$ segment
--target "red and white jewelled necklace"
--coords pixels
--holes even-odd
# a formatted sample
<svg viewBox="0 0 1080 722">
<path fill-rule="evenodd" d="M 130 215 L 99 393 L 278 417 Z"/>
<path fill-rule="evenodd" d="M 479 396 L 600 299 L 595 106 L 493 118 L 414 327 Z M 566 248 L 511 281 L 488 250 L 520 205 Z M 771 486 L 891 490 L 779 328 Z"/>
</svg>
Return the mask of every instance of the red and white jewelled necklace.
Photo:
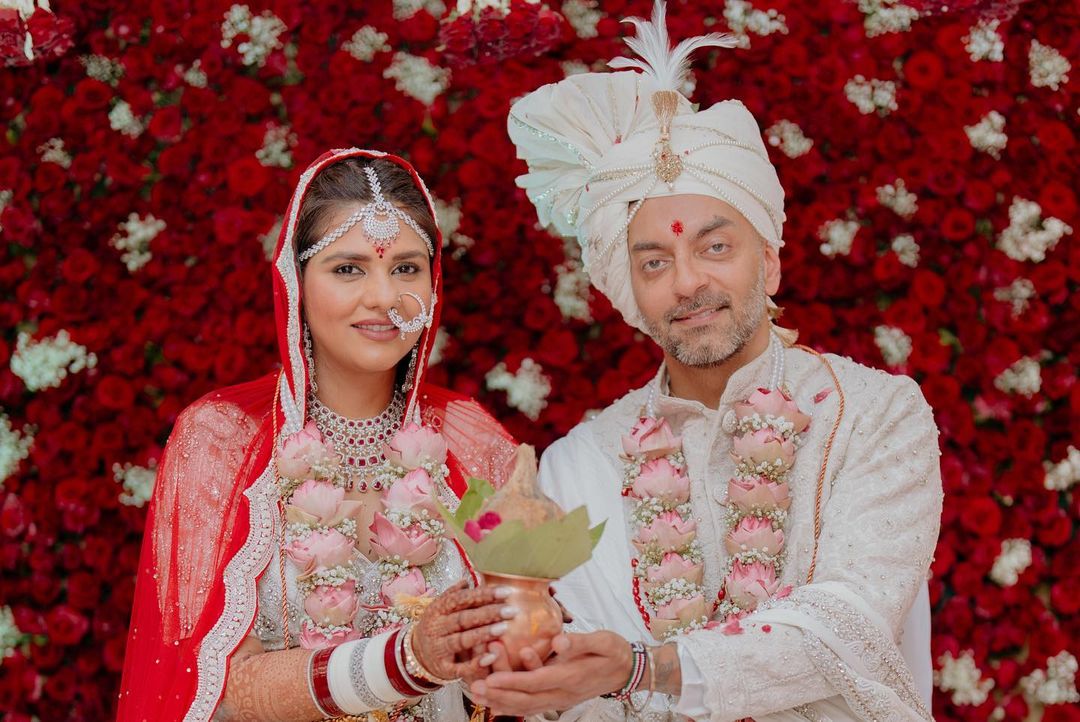
<svg viewBox="0 0 1080 722">
<path fill-rule="evenodd" d="M 786 478 L 810 418 L 800 411 L 782 385 L 784 374 L 784 346 L 774 334 L 769 337 L 772 362 L 769 387 L 757 389 L 747 400 L 735 404 L 731 419 L 725 419 L 725 430 L 732 434 L 736 475 L 729 481 L 725 517 L 729 529 L 724 542 L 729 556 L 717 600 L 709 606 L 702 583 L 704 561 L 690 498 L 690 485 L 681 438 L 674 435 L 665 419 L 656 415 L 655 406 L 662 374 L 650 388 L 644 414 L 623 439 L 624 461 L 623 494 L 633 502 L 630 518 L 632 542 L 638 553 L 632 560 L 634 601 L 648 630 L 659 640 L 704 627 L 714 619 L 733 622 L 751 612 L 764 600 L 787 591 L 780 587 L 787 517 L 791 497 Z"/>
</svg>

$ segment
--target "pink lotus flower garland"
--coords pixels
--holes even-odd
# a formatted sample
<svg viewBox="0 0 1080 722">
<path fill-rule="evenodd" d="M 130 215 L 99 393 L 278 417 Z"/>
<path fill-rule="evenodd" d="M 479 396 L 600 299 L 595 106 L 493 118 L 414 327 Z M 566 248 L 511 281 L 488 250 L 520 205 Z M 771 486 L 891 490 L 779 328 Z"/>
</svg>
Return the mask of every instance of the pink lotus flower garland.
<svg viewBox="0 0 1080 722">
<path fill-rule="evenodd" d="M 709 608 L 703 585 L 703 557 L 689 500 L 690 489 L 680 437 L 673 434 L 665 419 L 641 418 L 622 440 L 625 461 L 623 495 L 634 500 L 632 541 L 639 555 L 634 560 L 634 595 L 648 627 L 658 640 L 706 626 L 712 616 L 732 622 L 754 610 L 760 602 L 782 592 L 779 581 L 783 560 L 784 530 L 790 499 L 786 476 L 793 463 L 799 436 L 811 421 L 784 392 L 759 389 L 747 400 L 735 405 L 736 425 L 732 454 L 737 464 L 736 476 L 729 481 L 727 519 L 730 530 L 724 544 L 730 556 L 716 607 Z"/>
<path fill-rule="evenodd" d="M 703 627 L 707 623 L 709 614 L 702 584 L 703 563 L 700 545 L 696 538 L 696 521 L 692 518 L 689 479 L 686 475 L 681 438 L 673 434 L 665 419 L 642 417 L 622 440 L 625 462 L 622 494 L 634 500 L 632 519 L 636 530 L 631 540 L 639 554 L 634 561 L 634 596 L 648 627 L 657 639 L 662 640 L 678 633 Z"/>
<path fill-rule="evenodd" d="M 746 401 L 733 405 L 736 418 L 732 455 L 736 463 L 736 475 L 728 484 L 727 520 L 729 528 L 724 544 L 729 557 L 716 615 L 730 622 L 746 615 L 767 599 L 788 592 L 779 585 L 784 561 L 785 525 L 791 500 L 787 479 L 802 433 L 809 427 L 810 420 L 784 391 L 758 388 Z"/>
<path fill-rule="evenodd" d="M 385 448 L 386 466 L 381 478 L 384 484 L 382 496 L 383 511 L 376 513 L 370 528 L 372 551 L 377 555 L 381 580 L 380 595 L 383 606 L 376 608 L 369 633 L 375 633 L 401 624 L 409 620 L 417 599 L 430 596 L 437 591 L 429 586 L 424 569 L 435 560 L 441 548 L 445 527 L 439 516 L 436 504 L 437 491 L 449 475 L 446 441 L 442 435 L 429 427 L 411 423 L 396 433 Z"/>
<path fill-rule="evenodd" d="M 284 554 L 298 570 L 297 585 L 304 598 L 300 643 L 303 648 L 316 649 L 336 644 L 358 637 L 353 622 L 359 608 L 355 562 L 357 531 L 356 516 L 361 502 L 345 499 L 344 477 L 340 473 L 340 461 L 332 444 L 324 439 L 313 421 L 309 421 L 302 430 L 286 438 L 277 453 L 278 480 L 286 521 Z"/>
<path fill-rule="evenodd" d="M 372 630 L 359 630 L 354 626 L 360 607 L 356 544 L 358 540 L 357 518 L 362 502 L 346 498 L 347 476 L 341 473 L 340 461 L 331 443 L 323 438 L 312 420 L 303 429 L 285 440 L 277 457 L 280 490 L 286 517 L 286 557 L 298 570 L 297 584 L 304 601 L 300 641 L 302 648 L 317 649 L 357 638 Z M 376 472 L 383 488 L 383 511 L 376 513 L 370 528 L 372 549 L 378 556 L 382 585 L 379 593 L 385 606 L 378 609 L 374 623 L 380 629 L 400 623 L 408 616 L 399 606 L 399 600 L 424 596 L 430 592 L 422 570 L 439 552 L 443 530 L 435 509 L 434 490 L 447 477 L 446 446 L 441 434 L 412 423 L 397 433 L 386 447 L 386 463 Z"/>
</svg>

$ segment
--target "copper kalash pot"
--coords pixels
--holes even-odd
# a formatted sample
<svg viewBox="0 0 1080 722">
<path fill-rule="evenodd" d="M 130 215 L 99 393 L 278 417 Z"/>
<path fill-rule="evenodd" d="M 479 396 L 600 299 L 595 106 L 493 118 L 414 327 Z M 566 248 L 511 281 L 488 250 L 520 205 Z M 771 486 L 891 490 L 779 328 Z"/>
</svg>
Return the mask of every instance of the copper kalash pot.
<svg viewBox="0 0 1080 722">
<path fill-rule="evenodd" d="M 548 590 L 553 580 L 505 574 L 481 572 L 482 584 L 486 586 L 503 586 L 511 588 L 512 592 L 504 602 L 519 609 L 519 616 L 507 621 L 508 629 L 498 640 L 506 647 L 511 668 L 515 670 L 524 669 L 521 660 L 521 651 L 528 647 L 532 647 L 543 661 L 551 655 L 553 638 L 563 631 L 563 612 Z"/>
</svg>

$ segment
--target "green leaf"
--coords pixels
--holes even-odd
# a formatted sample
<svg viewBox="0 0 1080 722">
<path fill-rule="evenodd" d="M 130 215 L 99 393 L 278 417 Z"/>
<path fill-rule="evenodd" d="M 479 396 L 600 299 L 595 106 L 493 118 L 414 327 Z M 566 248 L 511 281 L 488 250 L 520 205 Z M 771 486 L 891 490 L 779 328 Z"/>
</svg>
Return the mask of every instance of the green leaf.
<svg viewBox="0 0 1080 722">
<path fill-rule="evenodd" d="M 592 548 L 595 548 L 601 537 L 606 524 L 606 520 L 589 530 L 592 543 Z"/>
<path fill-rule="evenodd" d="M 454 536 L 463 536 L 464 523 L 477 515 L 485 500 L 495 493 L 495 489 L 488 481 L 477 478 L 471 478 L 467 483 L 467 489 L 460 501 L 457 511 L 452 513 L 440 503 L 438 503 L 438 512 L 448 524 L 460 533 Z M 465 535 L 465 539 L 471 540 Z"/>
<path fill-rule="evenodd" d="M 514 520 L 502 523 L 479 542 L 475 542 L 462 533 L 458 538 L 474 566 L 481 571 L 537 578 L 559 579 L 588 560 L 603 531 L 604 523 L 590 529 L 587 511 L 583 505 L 561 518 L 548 521 L 531 529 L 526 529 L 521 521 Z"/>
</svg>

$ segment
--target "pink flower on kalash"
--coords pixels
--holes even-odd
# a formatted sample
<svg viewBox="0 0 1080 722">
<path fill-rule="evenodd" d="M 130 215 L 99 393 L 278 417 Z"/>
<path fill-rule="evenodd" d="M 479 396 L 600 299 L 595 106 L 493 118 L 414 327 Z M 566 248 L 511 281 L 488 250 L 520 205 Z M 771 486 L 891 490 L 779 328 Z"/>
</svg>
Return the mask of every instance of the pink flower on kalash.
<svg viewBox="0 0 1080 722">
<path fill-rule="evenodd" d="M 502 522 L 500 515 L 495 512 L 489 511 L 482 514 L 476 519 L 467 521 L 464 525 L 464 531 L 474 542 L 479 542 Z"/>
<path fill-rule="evenodd" d="M 337 460 L 333 444 L 324 440 L 314 421 L 308 421 L 301 431 L 287 437 L 277 455 L 277 466 L 279 474 L 290 479 L 303 479 L 312 475 L 312 465 L 335 465 Z"/>
<path fill-rule="evenodd" d="M 729 554 L 733 555 L 754 549 L 774 555 L 780 551 L 784 542 L 784 532 L 780 529 L 773 529 L 773 523 L 768 519 L 748 516 L 743 518 L 738 524 L 728 535 L 726 539 L 726 548 Z"/>
<path fill-rule="evenodd" d="M 418 526 L 402 529 L 392 523 L 381 513 L 376 513 L 369 529 L 372 533 L 371 540 L 372 549 L 382 558 L 398 557 L 412 566 L 421 566 L 432 561 L 438 553 L 440 543 Z"/>
<path fill-rule="evenodd" d="M 792 423 L 794 433 L 801 433 L 808 428 L 811 418 L 800 411 L 795 402 L 782 391 L 757 388 L 746 401 L 734 403 L 734 408 L 737 418 L 742 419 L 752 416 L 756 413 L 763 416 L 781 417 Z"/>
<path fill-rule="evenodd" d="M 393 482 L 389 489 L 383 495 L 382 501 L 386 509 L 390 510 L 411 511 L 418 512 L 425 509 L 433 516 L 437 515 L 437 509 L 434 494 L 434 483 L 427 471 L 419 467 L 409 472 L 402 478 Z"/>
<path fill-rule="evenodd" d="M 669 552 L 664 555 L 660 564 L 654 565 L 647 570 L 643 587 L 646 592 L 674 579 L 681 578 L 700 586 L 703 576 L 703 564 L 695 563 L 674 552 Z"/>
<path fill-rule="evenodd" d="M 642 455 L 649 459 L 654 459 L 662 457 L 680 450 L 682 445 L 681 437 L 675 436 L 668 425 L 666 420 L 647 417 L 642 417 L 637 421 L 629 434 L 622 437 L 622 444 L 625 455 L 632 457 Z"/>
<path fill-rule="evenodd" d="M 729 502 L 733 503 L 742 511 L 748 513 L 757 510 L 781 509 L 786 510 L 790 507 L 790 491 L 787 483 L 773 481 L 761 476 L 746 477 L 729 479 L 728 494 Z"/>
<path fill-rule="evenodd" d="M 428 589 L 426 581 L 420 569 L 414 567 L 407 573 L 384 581 L 381 586 L 380 592 L 383 602 L 391 606 L 397 603 L 399 598 L 406 597 L 420 597 L 427 593 Z"/>
<path fill-rule="evenodd" d="M 684 548 L 696 537 L 696 521 L 692 519 L 684 519 L 672 510 L 659 515 L 648 525 L 640 528 L 633 543 L 641 550 L 654 545 L 663 551 L 676 551 Z"/>
<path fill-rule="evenodd" d="M 656 458 L 644 463 L 631 488 L 632 495 L 638 499 L 653 497 L 674 504 L 681 504 L 689 499 L 690 489 L 690 480 L 665 458 Z"/>
<path fill-rule="evenodd" d="M 784 470 L 789 469 L 794 460 L 795 450 L 794 444 L 771 429 L 767 428 L 736 436 L 733 441 L 733 453 L 742 460 L 754 464 L 763 462 L 772 463 L 779 460 L 782 464 Z"/>
<path fill-rule="evenodd" d="M 725 587 L 726 597 L 745 611 L 751 611 L 756 608 L 759 603 L 770 598 L 780 587 L 773 565 L 756 562 L 745 564 L 735 561 L 732 570 L 725 579 Z"/>
<path fill-rule="evenodd" d="M 409 471 L 416 469 L 429 461 L 439 465 L 445 463 L 447 456 L 446 442 L 442 434 L 428 427 L 410 423 L 396 433 L 386 445 L 384 451 L 387 460 Z"/>
<path fill-rule="evenodd" d="M 359 608 L 359 599 L 357 594 L 355 581 L 350 580 L 339 586 L 319 586 L 307 596 L 304 605 L 305 611 L 316 624 L 327 626 L 343 626 L 352 624 Z"/>
</svg>

